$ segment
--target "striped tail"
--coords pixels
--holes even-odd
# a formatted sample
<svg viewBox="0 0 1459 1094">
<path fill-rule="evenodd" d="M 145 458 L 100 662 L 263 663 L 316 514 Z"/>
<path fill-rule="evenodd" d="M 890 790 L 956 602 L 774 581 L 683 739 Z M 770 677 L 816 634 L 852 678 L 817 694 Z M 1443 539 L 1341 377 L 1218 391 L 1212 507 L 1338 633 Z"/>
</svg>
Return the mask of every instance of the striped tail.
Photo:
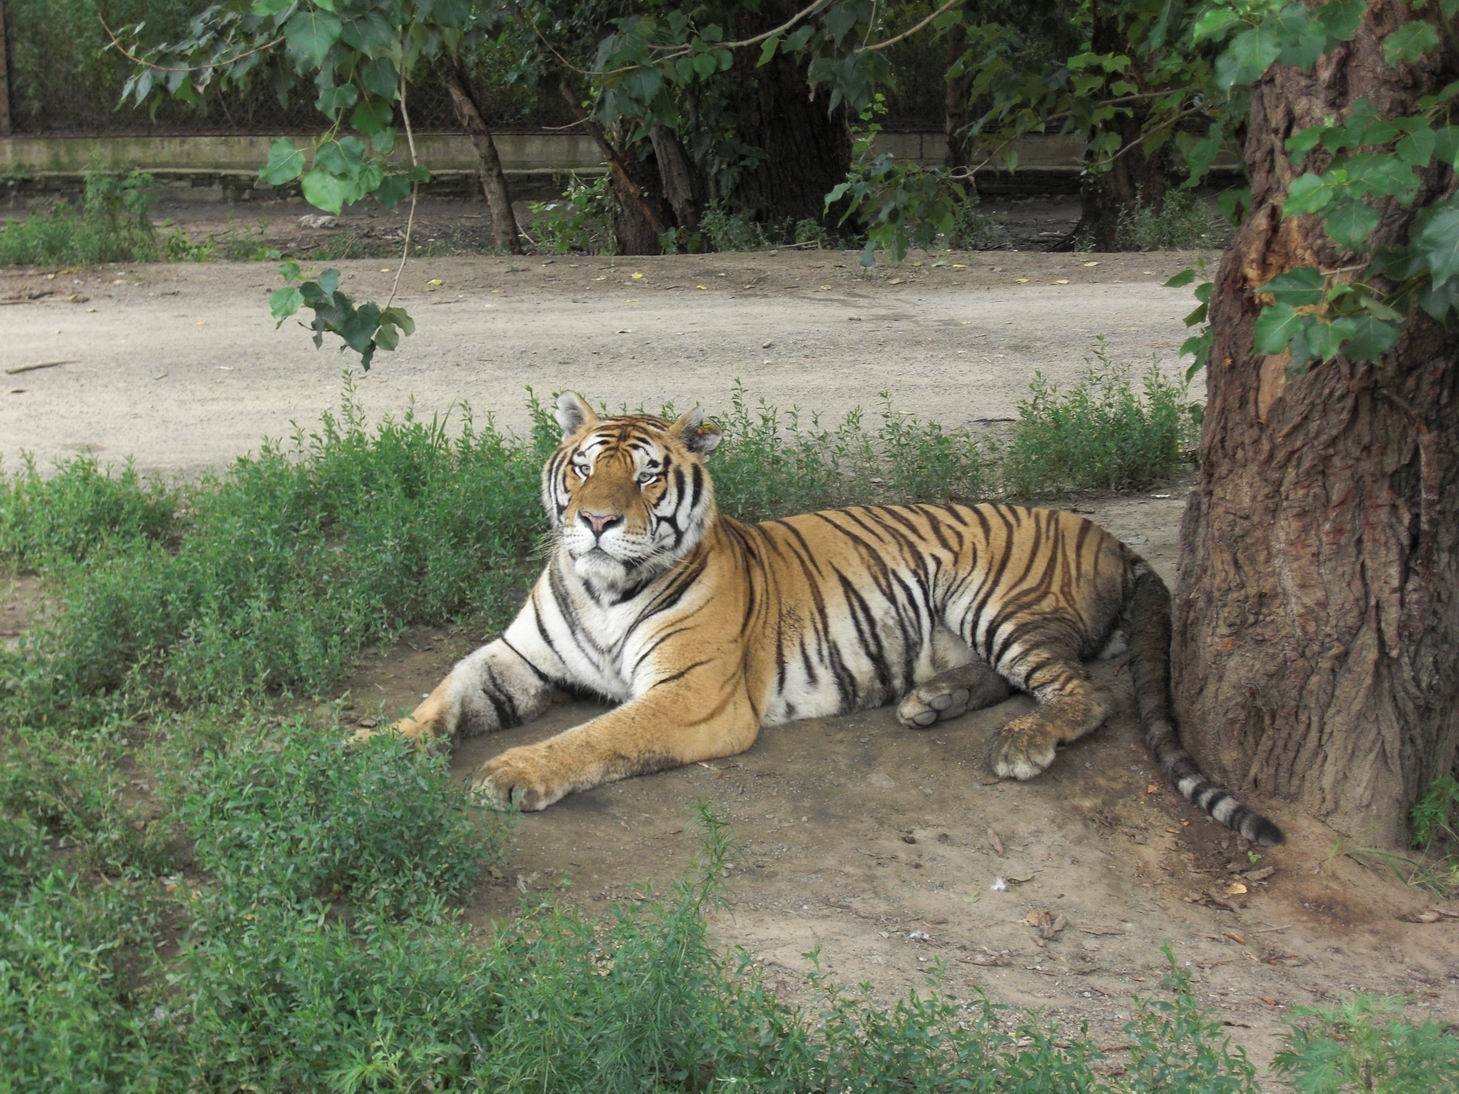
<svg viewBox="0 0 1459 1094">
<path fill-rule="evenodd" d="M 1130 661 L 1138 710 L 1147 743 L 1162 770 L 1169 777 L 1182 796 L 1215 819 L 1260 846 L 1273 846 L 1284 842 L 1283 833 L 1271 820 L 1242 804 L 1229 790 L 1207 780 L 1179 741 L 1173 719 L 1170 696 L 1171 607 L 1169 591 L 1161 578 L 1143 560 L 1135 559 L 1133 570 L 1135 577 L 1133 589 L 1125 607 L 1125 619 L 1129 632 Z"/>
</svg>

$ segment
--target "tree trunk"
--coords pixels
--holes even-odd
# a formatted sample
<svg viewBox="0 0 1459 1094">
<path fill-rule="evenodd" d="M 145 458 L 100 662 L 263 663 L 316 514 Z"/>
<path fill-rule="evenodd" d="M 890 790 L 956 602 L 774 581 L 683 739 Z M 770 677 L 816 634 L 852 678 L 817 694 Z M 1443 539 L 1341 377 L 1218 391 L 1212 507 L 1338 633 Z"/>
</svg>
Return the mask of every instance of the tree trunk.
<svg viewBox="0 0 1459 1094">
<path fill-rule="evenodd" d="M 852 147 L 845 109 L 828 112 L 824 86 L 812 99 L 807 64 L 779 51 L 765 66 L 759 66 L 757 49 L 737 50 L 733 68 L 726 74 L 735 89 L 735 137 L 760 155 L 757 161 L 742 172 L 729 199 L 734 207 L 749 213 L 760 223 L 773 224 L 806 219 L 825 221 L 825 195 L 847 177 Z M 762 4 L 745 6 L 749 14 L 742 20 L 731 19 L 726 37 L 749 37 L 786 20 L 804 5 L 793 0 L 766 0 Z"/>
<path fill-rule="evenodd" d="M 600 123 L 582 110 L 580 98 L 564 76 L 559 83 L 559 91 L 593 135 L 609 166 L 610 182 L 618 212 L 614 227 L 620 253 L 626 255 L 662 253 L 661 238 L 676 225 L 673 214 L 664 195 L 663 186 L 655 159 L 639 159 L 632 151 L 618 148 Z"/>
<path fill-rule="evenodd" d="M 688 234 L 699 230 L 700 212 L 707 199 L 707 190 L 702 175 L 691 162 L 677 134 L 665 125 L 655 124 L 651 130 L 650 136 L 660 173 L 662 187 L 679 226 Z"/>
<path fill-rule="evenodd" d="M 1163 200 L 1171 179 L 1171 159 L 1168 145 L 1149 155 L 1140 139 L 1147 123 L 1148 111 L 1136 103 L 1116 119 L 1121 151 L 1107 168 L 1087 171 L 1081 190 L 1081 218 L 1069 238 L 1069 243 L 1084 242 L 1095 250 L 1108 251 L 1120 248 L 1119 224 L 1122 214 L 1139 204 L 1159 205 Z M 1127 52 L 1126 35 L 1118 4 L 1096 2 L 1093 6 L 1093 24 L 1091 46 L 1092 52 L 1116 54 Z"/>
<path fill-rule="evenodd" d="M 946 147 L 944 165 L 952 171 L 970 167 L 972 148 L 968 133 L 972 74 L 965 69 L 955 74 L 944 77 L 944 131 Z M 968 44 L 965 26 L 960 22 L 949 31 L 945 57 L 949 71 L 962 60 Z M 967 185 L 973 186 L 970 178 Z"/>
<path fill-rule="evenodd" d="M 1451 48 L 1418 64 L 1393 67 L 1383 61 L 1381 39 L 1409 15 L 1404 0 L 1372 0 L 1355 40 L 1323 56 L 1312 73 L 1273 67 L 1255 88 L 1245 151 L 1252 181 L 1253 207 L 1217 270 L 1210 315 L 1214 335 L 1198 484 L 1185 513 L 1174 644 L 1177 704 L 1186 744 L 1211 774 L 1292 802 L 1363 845 L 1390 847 L 1406 843 L 1407 811 L 1429 781 L 1451 769 L 1459 739 L 1459 343 L 1421 313 L 1406 322 L 1398 345 L 1376 365 L 1336 360 L 1287 377 L 1287 354 L 1265 358 L 1252 352 L 1252 324 L 1261 307 L 1257 288 L 1285 269 L 1308 265 L 1334 271 L 1353 259 L 1330 242 L 1314 216 L 1281 220 L 1280 206 L 1295 170 L 1283 146 L 1287 135 L 1337 116 L 1363 96 L 1385 117 L 1416 113 L 1418 99 L 1459 76 L 1459 62 Z M 1373 245 L 1406 241 L 1416 213 L 1454 190 L 1454 174 L 1431 170 L 1412 209 L 1384 202 Z M 1302 167 L 1321 171 L 1325 159 Z"/>
<path fill-rule="evenodd" d="M 521 234 L 514 215 L 509 189 L 492 135 L 471 92 L 461 69 L 453 65 L 447 76 L 447 85 L 458 120 L 471 139 L 479 159 L 479 177 L 491 218 L 493 244 L 513 254 L 523 254 Z"/>
</svg>

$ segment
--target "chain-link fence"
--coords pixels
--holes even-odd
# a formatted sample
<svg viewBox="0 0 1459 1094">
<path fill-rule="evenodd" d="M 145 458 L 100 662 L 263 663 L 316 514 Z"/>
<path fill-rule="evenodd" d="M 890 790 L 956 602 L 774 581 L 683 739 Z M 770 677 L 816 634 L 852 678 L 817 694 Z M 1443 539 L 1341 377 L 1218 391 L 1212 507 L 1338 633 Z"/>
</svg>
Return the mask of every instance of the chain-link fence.
<svg viewBox="0 0 1459 1094">
<path fill-rule="evenodd" d="M 235 134 L 319 131 L 320 117 L 306 88 L 280 103 L 263 72 L 248 95 L 213 95 L 201 109 L 174 100 L 158 100 L 140 108 L 118 102 L 122 88 L 133 70 L 132 64 L 113 47 L 98 15 L 101 8 L 113 28 L 146 20 L 146 37 L 157 42 L 179 37 L 200 6 L 193 0 L 1 0 L 8 65 L 10 131 L 17 135 Z M 503 80 L 499 75 L 507 60 L 487 57 L 476 63 L 468 74 L 494 128 L 502 130 L 535 129 L 565 125 L 574 120 L 560 96 Z M 940 130 L 942 123 L 942 80 L 937 64 L 898 63 L 896 85 L 890 90 L 888 128 Z M 421 81 L 410 89 L 410 110 L 413 127 L 422 132 L 460 130 L 448 95 L 442 82 Z"/>
</svg>

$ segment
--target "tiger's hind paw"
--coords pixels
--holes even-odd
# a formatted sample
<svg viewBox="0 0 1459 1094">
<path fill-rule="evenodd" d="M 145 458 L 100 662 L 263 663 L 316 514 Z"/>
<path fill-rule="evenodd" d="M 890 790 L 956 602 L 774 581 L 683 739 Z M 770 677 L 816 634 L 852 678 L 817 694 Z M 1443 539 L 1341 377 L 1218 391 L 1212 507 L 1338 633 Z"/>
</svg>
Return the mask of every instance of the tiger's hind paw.
<svg viewBox="0 0 1459 1094">
<path fill-rule="evenodd" d="M 1056 742 L 1054 735 L 1037 715 L 1028 715 L 1012 720 L 1002 728 L 992 742 L 990 759 L 993 772 L 1001 778 L 1013 778 L 1021 781 L 1033 778 L 1048 768 L 1055 758 Z"/>
<path fill-rule="evenodd" d="M 905 726 L 918 729 L 930 727 L 935 723 L 960 716 L 970 708 L 971 690 L 967 687 L 931 682 L 916 686 L 899 704 L 896 713 L 898 720 Z"/>
</svg>

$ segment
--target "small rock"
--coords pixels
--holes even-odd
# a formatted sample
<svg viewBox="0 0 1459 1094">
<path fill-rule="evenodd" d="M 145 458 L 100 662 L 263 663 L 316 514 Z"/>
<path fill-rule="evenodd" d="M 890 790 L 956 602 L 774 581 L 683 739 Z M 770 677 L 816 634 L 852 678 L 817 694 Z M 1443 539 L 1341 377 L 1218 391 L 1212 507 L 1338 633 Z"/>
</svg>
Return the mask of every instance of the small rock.
<svg viewBox="0 0 1459 1094">
<path fill-rule="evenodd" d="M 323 229 L 335 227 L 338 219 L 333 215 L 323 214 L 305 214 L 300 217 L 298 222 L 301 227 L 312 229 Z"/>
</svg>

